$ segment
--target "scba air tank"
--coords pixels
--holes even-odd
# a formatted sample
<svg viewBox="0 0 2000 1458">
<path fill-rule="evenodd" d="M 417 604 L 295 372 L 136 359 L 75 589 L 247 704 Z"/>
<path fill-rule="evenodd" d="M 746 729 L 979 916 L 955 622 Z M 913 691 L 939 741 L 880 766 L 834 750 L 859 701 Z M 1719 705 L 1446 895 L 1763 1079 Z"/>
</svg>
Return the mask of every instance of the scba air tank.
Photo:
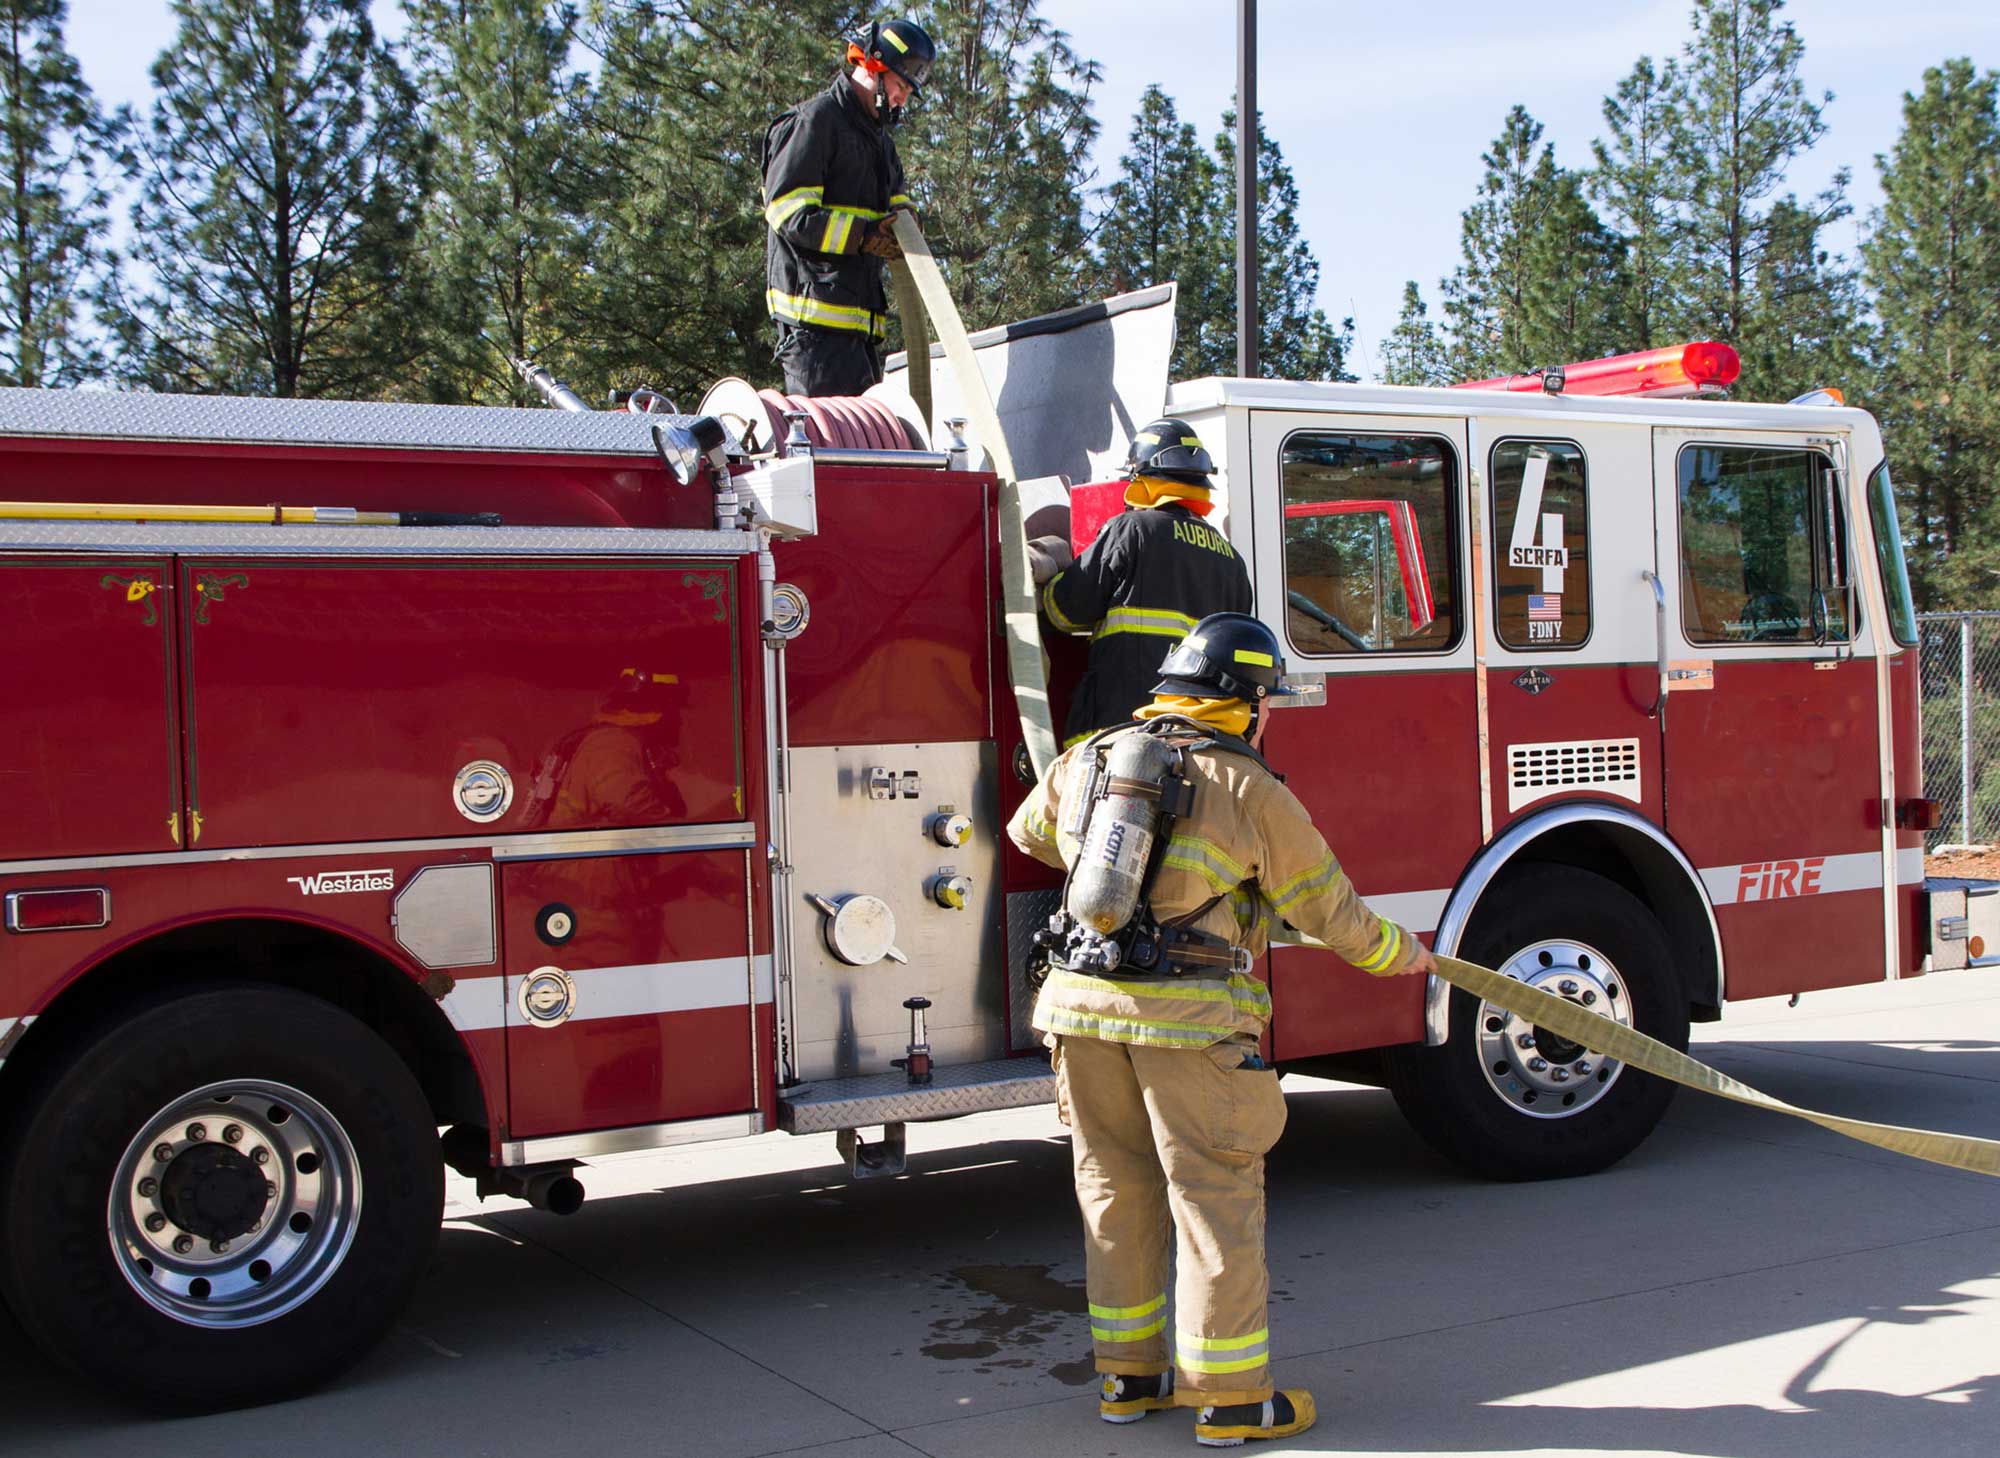
<svg viewBox="0 0 2000 1458">
<path fill-rule="evenodd" d="M 1063 907 L 1076 921 L 1104 936 L 1125 928 L 1136 912 L 1155 840 L 1161 788 L 1175 773 L 1176 753 L 1171 746 L 1151 734 L 1135 733 L 1122 736 L 1110 748 L 1100 783 L 1106 790 L 1091 806 L 1081 847 L 1071 869 Z"/>
</svg>

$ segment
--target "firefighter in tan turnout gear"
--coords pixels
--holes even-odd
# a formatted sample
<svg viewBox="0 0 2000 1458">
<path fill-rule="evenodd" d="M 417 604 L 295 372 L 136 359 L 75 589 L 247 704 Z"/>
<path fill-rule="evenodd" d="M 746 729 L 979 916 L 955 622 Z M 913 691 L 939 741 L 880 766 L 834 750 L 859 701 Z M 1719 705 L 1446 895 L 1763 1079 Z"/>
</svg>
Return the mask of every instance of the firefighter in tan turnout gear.
<svg viewBox="0 0 2000 1458">
<path fill-rule="evenodd" d="M 1253 969 L 1278 918 L 1324 941 L 1357 968 L 1379 975 L 1428 972 L 1435 963 L 1416 937 L 1365 908 L 1301 804 L 1257 754 L 1284 667 L 1275 636 L 1248 614 L 1207 616 L 1165 659 L 1153 698 L 1128 725 L 1101 732 L 1061 755 L 1009 823 L 1009 835 L 1026 854 L 1068 870 L 1063 911 L 1037 939 L 1049 963 L 1032 1022 L 1054 1051 L 1061 1114 L 1072 1129 L 1075 1182 L 1085 1228 L 1088 1303 L 1104 1420 L 1123 1423 L 1171 1406 L 1197 1406 L 1196 1440 L 1211 1447 L 1304 1432 L 1316 1415 L 1308 1391 L 1273 1392 L 1269 1364 L 1263 1158 L 1286 1122 L 1277 1074 L 1258 1055 L 1272 1003 Z M 1177 1235 L 1177 1280 L 1169 1319 L 1169 1221 Z"/>
</svg>

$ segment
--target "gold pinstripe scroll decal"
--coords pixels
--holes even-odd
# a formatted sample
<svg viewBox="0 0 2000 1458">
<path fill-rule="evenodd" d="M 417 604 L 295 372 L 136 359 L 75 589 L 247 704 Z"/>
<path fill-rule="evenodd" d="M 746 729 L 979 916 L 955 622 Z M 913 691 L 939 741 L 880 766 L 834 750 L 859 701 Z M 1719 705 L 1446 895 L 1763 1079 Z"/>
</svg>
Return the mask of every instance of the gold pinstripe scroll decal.
<svg viewBox="0 0 2000 1458">
<path fill-rule="evenodd" d="M 1436 960 L 1440 977 L 1474 997 L 1511 1012 L 1587 1049 L 1684 1086 L 1756 1108 L 1801 1118 L 1849 1138 L 1913 1158 L 1991 1176 L 2000 1176 L 2000 1141 L 1893 1126 L 1829 1115 L 1791 1105 L 1762 1093 L 1654 1039 L 1563 998 L 1526 985 L 1482 966 L 1439 955 Z"/>
<path fill-rule="evenodd" d="M 998 510 L 1001 545 L 1003 619 L 1006 631 L 1010 678 L 1020 714 L 1024 742 L 1038 778 L 1045 774 L 1057 753 L 1042 659 L 1034 590 L 1028 564 L 1024 524 L 1015 470 L 992 398 L 962 322 L 915 218 L 907 210 L 895 213 L 895 233 L 931 323 L 958 381 L 962 405 L 999 478 Z"/>
</svg>

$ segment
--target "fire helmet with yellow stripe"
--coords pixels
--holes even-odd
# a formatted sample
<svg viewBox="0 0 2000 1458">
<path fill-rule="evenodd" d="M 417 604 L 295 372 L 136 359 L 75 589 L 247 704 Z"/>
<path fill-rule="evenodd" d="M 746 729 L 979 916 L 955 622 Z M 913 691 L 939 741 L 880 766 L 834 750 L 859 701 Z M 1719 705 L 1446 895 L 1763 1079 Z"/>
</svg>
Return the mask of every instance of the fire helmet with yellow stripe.
<svg viewBox="0 0 2000 1458">
<path fill-rule="evenodd" d="M 1254 706 L 1271 697 L 1287 696 L 1297 692 L 1282 683 L 1285 666 L 1279 643 L 1271 629 L 1250 614 L 1226 612 L 1205 616 L 1165 658 L 1161 667 L 1162 679 L 1153 689 L 1154 694 L 1213 699 L 1240 699 Z"/>
<path fill-rule="evenodd" d="M 1169 417 L 1152 421 L 1133 437 L 1126 463 L 1128 478 L 1143 476 L 1159 477 L 1208 488 L 1216 469 L 1215 464 L 1191 426 L 1185 420 Z"/>
</svg>

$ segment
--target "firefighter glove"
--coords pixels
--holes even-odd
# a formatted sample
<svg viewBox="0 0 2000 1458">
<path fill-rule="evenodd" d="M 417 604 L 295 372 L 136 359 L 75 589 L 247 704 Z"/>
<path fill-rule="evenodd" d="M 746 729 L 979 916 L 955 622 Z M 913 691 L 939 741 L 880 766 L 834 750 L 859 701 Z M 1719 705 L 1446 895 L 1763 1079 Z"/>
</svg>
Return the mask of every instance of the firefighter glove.
<svg viewBox="0 0 2000 1458">
<path fill-rule="evenodd" d="M 861 242 L 861 251 L 875 257 L 889 260 L 900 259 L 904 251 L 894 235 L 893 215 L 889 218 L 882 219 L 871 223 Z"/>
</svg>

